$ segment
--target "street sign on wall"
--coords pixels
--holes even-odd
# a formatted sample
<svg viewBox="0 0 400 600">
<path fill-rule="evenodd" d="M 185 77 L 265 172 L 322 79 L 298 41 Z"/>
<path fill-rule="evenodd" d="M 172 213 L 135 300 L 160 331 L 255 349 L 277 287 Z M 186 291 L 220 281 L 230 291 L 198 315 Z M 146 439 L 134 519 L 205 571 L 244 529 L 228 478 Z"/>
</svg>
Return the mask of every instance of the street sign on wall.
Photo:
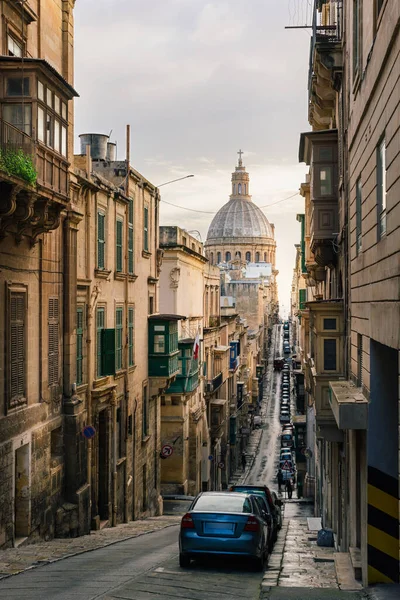
<svg viewBox="0 0 400 600">
<path fill-rule="evenodd" d="M 161 455 L 163 458 L 167 458 L 171 456 L 173 453 L 173 448 L 171 445 L 167 444 L 166 444 L 162 447 L 161 451 Z"/>
</svg>

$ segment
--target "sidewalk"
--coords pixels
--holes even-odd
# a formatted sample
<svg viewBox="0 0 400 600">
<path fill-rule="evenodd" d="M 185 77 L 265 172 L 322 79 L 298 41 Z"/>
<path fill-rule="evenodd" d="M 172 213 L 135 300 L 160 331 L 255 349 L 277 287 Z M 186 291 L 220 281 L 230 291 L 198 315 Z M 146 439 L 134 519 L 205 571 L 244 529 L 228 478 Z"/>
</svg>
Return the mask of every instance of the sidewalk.
<svg viewBox="0 0 400 600">
<path fill-rule="evenodd" d="M 162 516 L 160 517 L 151 517 L 144 520 L 133 521 L 110 528 L 105 528 L 99 531 L 93 531 L 89 534 L 81 537 L 64 539 L 56 538 L 47 542 L 40 542 L 15 548 L 0 550 L 0 579 L 14 575 L 26 570 L 57 561 L 65 558 L 111 545 L 121 541 L 143 535 L 175 525 L 180 522 L 181 516 Z"/>
</svg>

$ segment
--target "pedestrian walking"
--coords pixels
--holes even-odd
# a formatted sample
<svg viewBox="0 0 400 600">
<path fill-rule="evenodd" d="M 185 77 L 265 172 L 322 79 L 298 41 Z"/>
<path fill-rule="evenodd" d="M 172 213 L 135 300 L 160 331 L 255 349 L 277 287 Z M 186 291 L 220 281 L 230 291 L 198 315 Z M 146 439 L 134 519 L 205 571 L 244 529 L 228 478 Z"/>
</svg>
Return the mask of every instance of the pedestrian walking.
<svg viewBox="0 0 400 600">
<path fill-rule="evenodd" d="M 303 496 L 303 482 L 302 475 L 299 473 L 297 477 L 297 496 L 298 498 L 302 498 Z"/>
<path fill-rule="evenodd" d="M 292 491 L 293 491 L 291 479 L 288 479 L 285 486 L 288 497 L 288 499 L 291 499 L 292 497 Z"/>
<path fill-rule="evenodd" d="M 281 468 L 279 468 L 277 474 L 278 487 L 278 491 L 281 492 L 281 488 L 283 483 L 283 473 Z"/>
<path fill-rule="evenodd" d="M 246 466 L 246 456 L 244 452 L 242 452 L 241 459 L 243 472 L 245 470 Z"/>
</svg>

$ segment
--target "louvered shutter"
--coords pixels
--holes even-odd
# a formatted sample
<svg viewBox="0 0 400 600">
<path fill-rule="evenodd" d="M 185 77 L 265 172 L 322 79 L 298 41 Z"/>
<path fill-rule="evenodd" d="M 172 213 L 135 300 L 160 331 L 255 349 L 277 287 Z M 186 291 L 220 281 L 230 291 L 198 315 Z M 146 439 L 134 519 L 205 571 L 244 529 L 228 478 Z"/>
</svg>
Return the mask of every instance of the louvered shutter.
<svg viewBox="0 0 400 600">
<path fill-rule="evenodd" d="M 122 272 L 123 255 L 122 250 L 123 227 L 123 222 L 117 219 L 116 226 L 116 272 Z"/>
<path fill-rule="evenodd" d="M 98 229 L 97 233 L 98 241 L 98 250 L 97 265 L 99 269 L 105 269 L 105 214 L 98 212 Z"/>
<path fill-rule="evenodd" d="M 48 384 L 53 385 L 58 384 L 59 378 L 59 298 L 49 298 L 48 313 Z"/>
<path fill-rule="evenodd" d="M 11 293 L 10 298 L 10 377 L 9 395 L 10 393 L 9 404 L 10 408 L 18 404 L 25 395 L 25 293 Z"/>
<path fill-rule="evenodd" d="M 148 237 L 148 227 L 149 223 L 148 222 L 149 212 L 147 207 L 144 207 L 144 250 L 147 251 L 149 250 Z"/>
</svg>

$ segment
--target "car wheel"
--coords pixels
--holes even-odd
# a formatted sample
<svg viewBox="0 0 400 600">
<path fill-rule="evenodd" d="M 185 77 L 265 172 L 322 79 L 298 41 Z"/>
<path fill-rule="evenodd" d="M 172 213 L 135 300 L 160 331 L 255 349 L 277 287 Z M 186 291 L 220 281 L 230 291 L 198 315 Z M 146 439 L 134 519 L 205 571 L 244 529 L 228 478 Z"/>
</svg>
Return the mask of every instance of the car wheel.
<svg viewBox="0 0 400 600">
<path fill-rule="evenodd" d="M 180 567 L 184 568 L 188 568 L 190 565 L 191 560 L 189 556 L 185 554 L 180 553 L 179 556 L 179 563 Z"/>
<path fill-rule="evenodd" d="M 265 554 L 263 553 L 260 557 L 256 557 L 254 560 L 254 569 L 256 572 L 260 572 L 264 571 L 265 563 Z"/>
</svg>

